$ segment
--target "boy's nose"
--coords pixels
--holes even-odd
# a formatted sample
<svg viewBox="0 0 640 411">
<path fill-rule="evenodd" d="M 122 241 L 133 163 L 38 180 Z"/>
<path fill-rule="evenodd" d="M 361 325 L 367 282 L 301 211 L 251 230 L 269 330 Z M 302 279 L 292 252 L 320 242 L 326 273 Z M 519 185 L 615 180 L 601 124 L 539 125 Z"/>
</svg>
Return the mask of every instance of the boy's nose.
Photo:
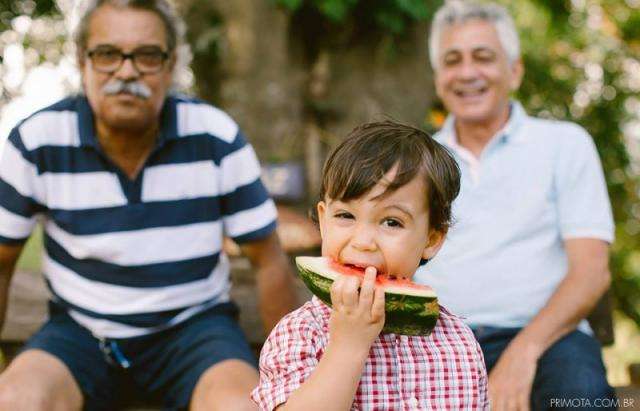
<svg viewBox="0 0 640 411">
<path fill-rule="evenodd" d="M 362 251 L 372 251 L 376 250 L 377 246 L 375 240 L 375 230 L 373 230 L 369 227 L 365 225 L 357 225 L 354 230 L 351 240 L 351 245 L 356 249 Z"/>
</svg>

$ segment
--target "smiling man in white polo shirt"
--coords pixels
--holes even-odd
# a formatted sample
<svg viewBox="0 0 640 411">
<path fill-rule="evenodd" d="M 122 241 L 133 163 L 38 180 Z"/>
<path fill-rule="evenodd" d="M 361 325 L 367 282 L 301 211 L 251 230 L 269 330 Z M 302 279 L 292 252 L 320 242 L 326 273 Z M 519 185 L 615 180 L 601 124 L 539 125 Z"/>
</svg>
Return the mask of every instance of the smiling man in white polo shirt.
<svg viewBox="0 0 640 411">
<path fill-rule="evenodd" d="M 449 1 L 437 13 L 433 22 L 429 46 L 437 92 L 451 114 L 436 138 L 452 150 L 462 170 L 462 191 L 454 204 L 455 223 L 438 257 L 423 268 L 416 278 L 436 288 L 444 305 L 465 318 L 481 343 L 490 375 L 489 386 L 492 410 L 546 409 L 559 406 L 561 398 L 587 400 L 594 404 L 604 404 L 595 399 L 611 398 L 613 394 L 607 383 L 599 346 L 584 319 L 609 286 L 608 249 L 615 235 L 608 196 L 601 166 L 592 139 L 584 129 L 572 123 L 537 119 L 527 115 L 521 105 L 508 97 L 510 93 L 518 88 L 523 74 L 517 34 L 512 19 L 502 7 L 493 4 Z"/>
</svg>

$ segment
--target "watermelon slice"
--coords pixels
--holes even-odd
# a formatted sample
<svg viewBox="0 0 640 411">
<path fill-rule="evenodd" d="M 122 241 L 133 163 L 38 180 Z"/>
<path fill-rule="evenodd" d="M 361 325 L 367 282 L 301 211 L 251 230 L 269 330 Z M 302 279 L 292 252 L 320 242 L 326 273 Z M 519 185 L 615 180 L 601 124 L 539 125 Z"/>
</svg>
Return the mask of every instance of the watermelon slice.
<svg viewBox="0 0 640 411">
<path fill-rule="evenodd" d="M 435 326 L 439 315 L 439 308 L 436 295 L 431 287 L 419 285 L 405 279 L 393 279 L 379 274 L 376 280 L 377 285 L 383 287 L 385 292 L 385 324 L 382 333 L 391 333 L 407 335 L 429 335 Z M 364 276 L 364 269 L 357 267 L 344 266 L 327 257 L 296 257 L 296 264 L 302 279 L 311 292 L 331 307 L 330 286 L 339 274 Z"/>
</svg>

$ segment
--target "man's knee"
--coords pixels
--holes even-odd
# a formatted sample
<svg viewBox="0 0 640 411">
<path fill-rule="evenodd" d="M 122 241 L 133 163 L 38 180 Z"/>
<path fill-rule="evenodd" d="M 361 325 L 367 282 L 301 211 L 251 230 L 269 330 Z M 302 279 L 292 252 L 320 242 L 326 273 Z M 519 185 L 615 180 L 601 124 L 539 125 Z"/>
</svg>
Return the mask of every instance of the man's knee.
<svg viewBox="0 0 640 411">
<path fill-rule="evenodd" d="M 2 379 L 0 382 L 0 410 L 27 410 L 42 411 L 55 409 L 55 405 L 53 400 L 45 391 L 32 386 L 21 383 L 17 383 L 7 379 Z"/>
<path fill-rule="evenodd" d="M 45 353 L 28 351 L 17 358 L 0 376 L 0 411 L 11 410 L 57 411 L 68 410 L 79 410 L 82 405 L 82 395 L 71 376 L 61 363 Z"/>
<path fill-rule="evenodd" d="M 240 360 L 227 360 L 215 365 L 210 368 L 203 374 L 194 391 L 190 409 L 193 411 L 206 410 L 256 410 L 257 406 L 251 401 L 250 396 L 251 390 L 258 384 L 258 375 L 256 370 L 252 366 L 245 362 Z"/>
</svg>

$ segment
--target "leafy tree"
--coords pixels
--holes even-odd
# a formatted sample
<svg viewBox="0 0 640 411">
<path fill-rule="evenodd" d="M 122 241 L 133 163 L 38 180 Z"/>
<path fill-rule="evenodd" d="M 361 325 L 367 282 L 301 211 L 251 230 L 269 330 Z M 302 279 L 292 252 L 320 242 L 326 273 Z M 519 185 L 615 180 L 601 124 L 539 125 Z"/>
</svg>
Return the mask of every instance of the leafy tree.
<svg viewBox="0 0 640 411">
<path fill-rule="evenodd" d="M 640 96 L 640 5 L 637 0 L 525 0 L 514 2 L 498 0 L 511 9 L 520 31 L 526 75 L 517 96 L 530 113 L 538 116 L 576 121 L 585 127 L 593 136 L 603 162 L 616 223 L 616 241 L 612 249 L 613 292 L 619 307 L 640 326 Z M 292 35 L 300 37 L 299 43 L 292 42 L 288 53 L 300 53 L 296 48 L 301 45 L 309 70 L 322 69 L 322 51 L 343 50 L 359 42 L 380 42 L 392 63 L 382 67 L 393 69 L 394 58 L 401 55 L 407 42 L 416 41 L 407 34 L 418 25 L 428 22 L 442 0 L 271 0 L 272 4 L 289 12 Z M 7 56 L 7 46 L 19 45 L 23 48 L 25 71 L 46 62 L 59 62 L 67 54 L 64 22 L 53 0 L 0 0 L 0 56 Z M 202 26 L 201 32 L 191 32 L 189 38 L 194 54 L 197 88 L 200 94 L 217 99 L 218 89 L 225 79 L 219 67 L 228 57 L 221 46 L 223 15 L 215 15 L 206 21 L 201 7 L 195 7 L 196 12 L 187 16 L 189 28 Z M 306 87 L 299 82 L 292 86 L 287 98 L 305 98 L 305 108 L 282 116 L 307 116 L 303 123 L 315 122 L 329 133 L 340 135 L 326 119 L 340 115 L 326 106 L 321 93 L 295 92 L 295 87 Z M 20 95 L 20 88 L 7 81 L 7 60 L 0 67 L 0 105 Z M 436 128 L 443 117 L 441 105 L 436 101 L 425 117 L 425 127 Z M 263 84 L 273 79 L 268 76 L 262 77 L 242 66 L 247 79 L 259 78 Z M 354 70 L 362 70 L 371 64 L 365 53 Z M 240 78 L 239 82 L 225 90 L 243 90 L 238 84 L 246 79 Z M 247 7 L 251 2 L 247 0 L 232 7 Z M 201 4 L 194 0 L 183 0 L 180 4 Z M 271 63 L 271 72 L 279 72 L 278 66 Z M 416 70 L 416 77 L 426 75 Z M 262 120 L 258 127 L 268 127 Z M 296 74 L 289 82 L 301 77 Z M 263 59 L 270 53 L 262 52 Z M 281 59 L 287 65 L 291 60 Z"/>
<path fill-rule="evenodd" d="M 640 315 L 640 174 L 640 98 L 640 3 L 621 0 L 597 0 L 561 1 L 527 0 L 515 2 L 498 0 L 511 10 L 520 32 L 526 75 L 517 96 L 531 114 L 548 118 L 565 119 L 578 122 L 592 134 L 604 166 L 617 229 L 611 262 L 613 281 L 612 287 L 618 306 L 640 326 Z M 331 33 L 357 32 L 359 27 L 400 36 L 412 22 L 428 19 L 441 2 L 433 0 L 402 1 L 336 0 L 274 0 L 277 4 L 297 13 L 316 13 L 324 20 L 325 34 L 331 39 Z M 441 104 L 436 101 L 425 125 L 430 130 L 439 127 L 444 116 Z"/>
<path fill-rule="evenodd" d="M 505 1 L 505 5 L 511 5 L 521 34 L 526 72 L 524 83 L 517 96 L 531 112 L 540 116 L 576 121 L 586 128 L 592 135 L 599 151 L 607 179 L 616 225 L 616 241 L 612 248 L 611 268 L 613 277 L 612 289 L 619 307 L 640 326 L 640 231 L 638 199 L 640 185 L 638 141 L 640 136 L 636 130 L 640 124 L 640 102 L 637 97 L 640 92 L 640 48 L 637 23 L 640 19 L 640 6 L 631 9 L 624 1 L 605 0 L 563 1 L 550 2 L 540 1 L 518 2 L 518 8 Z"/>
</svg>

